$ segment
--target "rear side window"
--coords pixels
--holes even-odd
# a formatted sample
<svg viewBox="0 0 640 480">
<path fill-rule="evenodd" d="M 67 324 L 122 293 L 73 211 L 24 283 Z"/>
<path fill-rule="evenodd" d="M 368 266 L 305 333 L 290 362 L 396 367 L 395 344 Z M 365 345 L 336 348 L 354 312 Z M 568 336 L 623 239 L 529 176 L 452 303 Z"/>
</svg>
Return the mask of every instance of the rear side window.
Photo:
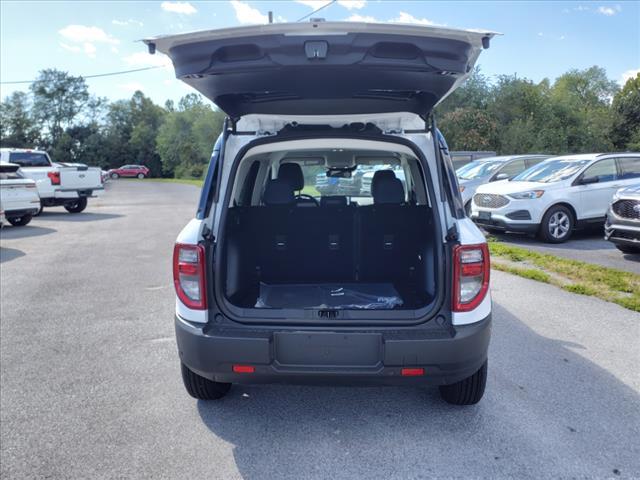
<svg viewBox="0 0 640 480">
<path fill-rule="evenodd" d="M 48 158 L 45 153 L 31 152 L 10 152 L 9 162 L 17 164 L 23 167 L 47 167 L 51 165 Z"/>
<path fill-rule="evenodd" d="M 507 174 L 509 179 L 520 173 L 525 169 L 525 163 L 523 159 L 520 159 L 512 161 L 499 170 L 498 174 Z"/>
<path fill-rule="evenodd" d="M 582 178 L 597 178 L 599 183 L 604 182 L 612 181 L 617 179 L 617 170 L 614 158 L 612 158 L 599 161 L 585 170 Z"/>
<path fill-rule="evenodd" d="M 620 179 L 627 179 L 640 178 L 640 157 L 627 157 L 623 158 L 618 159 L 620 167 Z"/>
<path fill-rule="evenodd" d="M 529 168 L 533 166 L 538 164 L 544 160 L 546 159 L 544 158 L 531 158 L 529 159 L 525 159 L 526 168 Z"/>
</svg>

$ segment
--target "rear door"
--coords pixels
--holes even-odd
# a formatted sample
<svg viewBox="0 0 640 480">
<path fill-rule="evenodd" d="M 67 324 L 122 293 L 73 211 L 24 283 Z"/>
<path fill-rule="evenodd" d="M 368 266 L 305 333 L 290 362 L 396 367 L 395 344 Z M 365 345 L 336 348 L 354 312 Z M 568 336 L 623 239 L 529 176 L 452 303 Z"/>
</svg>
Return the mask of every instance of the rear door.
<svg viewBox="0 0 640 480">
<path fill-rule="evenodd" d="M 619 175 L 615 158 L 608 158 L 599 160 L 587 168 L 581 175 L 581 180 L 596 178 L 598 182 L 579 186 L 582 206 L 582 215 L 585 219 L 604 217 L 611 201 L 612 196 L 621 186 L 619 180 Z"/>
<path fill-rule="evenodd" d="M 487 48 L 494 33 L 420 26 L 333 22 L 313 22 L 309 23 L 279 24 L 224 29 L 146 39 L 150 52 L 159 51 L 169 56 L 175 68 L 176 76 L 214 102 L 231 117 L 236 118 L 249 114 L 324 115 L 408 112 L 425 115 L 469 75 L 482 49 Z"/>
</svg>

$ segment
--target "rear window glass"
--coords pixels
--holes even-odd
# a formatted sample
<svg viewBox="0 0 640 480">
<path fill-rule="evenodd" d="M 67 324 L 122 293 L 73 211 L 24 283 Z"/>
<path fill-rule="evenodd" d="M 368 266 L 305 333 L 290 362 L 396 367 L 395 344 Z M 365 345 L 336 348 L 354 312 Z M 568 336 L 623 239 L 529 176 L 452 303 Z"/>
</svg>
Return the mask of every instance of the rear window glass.
<svg viewBox="0 0 640 480">
<path fill-rule="evenodd" d="M 12 152 L 9 159 L 10 163 L 14 163 L 19 165 L 22 167 L 44 167 L 51 166 L 47 156 L 43 153 L 33 152 Z"/>
</svg>

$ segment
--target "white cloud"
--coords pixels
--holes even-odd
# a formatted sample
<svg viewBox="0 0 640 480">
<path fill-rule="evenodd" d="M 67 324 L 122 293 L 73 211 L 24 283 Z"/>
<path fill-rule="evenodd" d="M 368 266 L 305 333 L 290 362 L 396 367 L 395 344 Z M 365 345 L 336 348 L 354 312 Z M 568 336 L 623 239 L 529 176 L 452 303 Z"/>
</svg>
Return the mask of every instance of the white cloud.
<svg viewBox="0 0 640 480">
<path fill-rule="evenodd" d="M 153 55 L 143 52 L 137 52 L 122 59 L 129 65 L 135 67 L 162 66 L 169 68 L 172 66 L 170 59 L 166 56 L 158 52 Z"/>
<path fill-rule="evenodd" d="M 59 45 L 66 50 L 71 52 L 78 53 L 82 51 L 82 48 L 78 46 L 69 45 L 65 43 L 61 42 L 60 41 Z"/>
<path fill-rule="evenodd" d="M 72 42 L 79 43 L 84 43 L 88 42 L 93 43 L 97 43 L 118 44 L 119 40 L 111 36 L 99 27 L 79 25 L 69 25 L 58 32 L 64 38 Z"/>
<path fill-rule="evenodd" d="M 381 22 L 374 17 L 372 16 L 365 16 L 357 14 L 352 14 L 351 16 L 346 19 L 346 21 L 357 22 L 377 23 Z"/>
<path fill-rule="evenodd" d="M 196 8 L 188 2 L 174 1 L 164 1 L 161 5 L 162 9 L 168 12 L 183 14 L 188 15 L 193 14 L 197 12 Z"/>
<path fill-rule="evenodd" d="M 328 4 L 330 0 L 295 0 L 297 4 L 298 3 L 304 5 L 312 9 L 312 10 L 316 10 Z"/>
<path fill-rule="evenodd" d="M 94 44 L 89 42 L 85 42 L 83 45 L 83 49 L 84 53 L 88 55 L 91 58 L 95 58 L 97 49 Z"/>
<path fill-rule="evenodd" d="M 233 7 L 235 11 L 237 20 L 242 24 L 264 24 L 268 23 L 268 16 L 262 13 L 257 9 L 253 8 L 247 4 L 242 2 L 238 0 L 231 0 L 230 2 Z"/>
<path fill-rule="evenodd" d="M 389 22 L 394 23 L 415 24 L 426 25 L 430 25 L 434 26 L 438 24 L 426 18 L 418 18 L 406 12 L 401 11 L 398 17 L 389 20 Z"/>
<path fill-rule="evenodd" d="M 611 7 L 602 6 L 598 7 L 597 12 L 600 14 L 607 16 L 611 16 L 615 15 L 621 11 L 622 10 L 620 5 L 616 5 Z"/>
<path fill-rule="evenodd" d="M 144 86 L 141 83 L 133 81 L 135 82 L 130 82 L 122 84 L 118 84 L 117 86 L 121 89 L 132 93 L 138 90 L 144 90 Z"/>
<path fill-rule="evenodd" d="M 122 20 L 114 19 L 111 23 L 118 26 L 136 26 L 141 27 L 144 25 L 143 22 L 133 19 Z"/>
<path fill-rule="evenodd" d="M 632 69 L 627 71 L 622 74 L 620 83 L 623 85 L 629 80 L 635 78 L 639 73 L 640 75 L 640 68 L 636 69 Z"/>
<path fill-rule="evenodd" d="M 358 10 L 363 8 L 366 4 L 366 0 L 338 0 L 337 3 L 345 8 L 349 10 L 355 9 Z"/>
<path fill-rule="evenodd" d="M 544 36 L 543 32 L 539 32 L 536 34 L 540 37 L 543 37 Z"/>
</svg>

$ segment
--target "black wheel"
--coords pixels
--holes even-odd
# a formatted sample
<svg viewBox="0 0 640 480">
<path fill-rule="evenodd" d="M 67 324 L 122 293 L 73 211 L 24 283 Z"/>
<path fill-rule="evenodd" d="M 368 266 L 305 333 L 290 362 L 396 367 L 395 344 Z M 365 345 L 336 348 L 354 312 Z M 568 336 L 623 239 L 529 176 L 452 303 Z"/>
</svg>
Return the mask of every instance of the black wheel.
<svg viewBox="0 0 640 480">
<path fill-rule="evenodd" d="M 28 224 L 29 224 L 32 219 L 32 215 L 30 214 L 26 214 L 20 217 L 8 217 L 7 220 L 12 225 L 16 227 L 24 226 Z"/>
<path fill-rule="evenodd" d="M 193 372 L 181 362 L 181 370 L 183 382 L 186 390 L 193 398 L 204 400 L 216 400 L 225 396 L 228 392 L 231 386 L 231 383 L 222 383 L 209 380 Z"/>
<path fill-rule="evenodd" d="M 85 210 L 85 209 L 87 205 L 87 198 L 85 197 L 81 197 L 83 198 L 80 198 L 76 201 L 72 203 L 65 204 L 64 207 L 69 213 L 79 213 Z"/>
<path fill-rule="evenodd" d="M 575 222 L 572 212 L 566 207 L 561 205 L 557 205 L 550 208 L 544 215 L 540 226 L 539 235 L 541 239 L 548 243 L 561 243 L 566 241 L 571 237 Z"/>
<path fill-rule="evenodd" d="M 622 252 L 628 254 L 640 254 L 640 247 L 629 246 L 625 245 L 616 245 L 616 248 L 620 250 Z"/>
<path fill-rule="evenodd" d="M 119 174 L 117 173 L 112 173 L 111 176 L 112 179 L 116 179 L 119 178 Z"/>
<path fill-rule="evenodd" d="M 485 390 L 487 375 L 487 361 L 486 361 L 477 372 L 470 376 L 456 383 L 439 387 L 441 397 L 448 403 L 456 405 L 472 405 L 478 403 L 483 396 Z"/>
<path fill-rule="evenodd" d="M 138 179 L 144 179 L 145 177 L 146 176 L 142 173 L 139 173 L 137 176 Z"/>
</svg>

